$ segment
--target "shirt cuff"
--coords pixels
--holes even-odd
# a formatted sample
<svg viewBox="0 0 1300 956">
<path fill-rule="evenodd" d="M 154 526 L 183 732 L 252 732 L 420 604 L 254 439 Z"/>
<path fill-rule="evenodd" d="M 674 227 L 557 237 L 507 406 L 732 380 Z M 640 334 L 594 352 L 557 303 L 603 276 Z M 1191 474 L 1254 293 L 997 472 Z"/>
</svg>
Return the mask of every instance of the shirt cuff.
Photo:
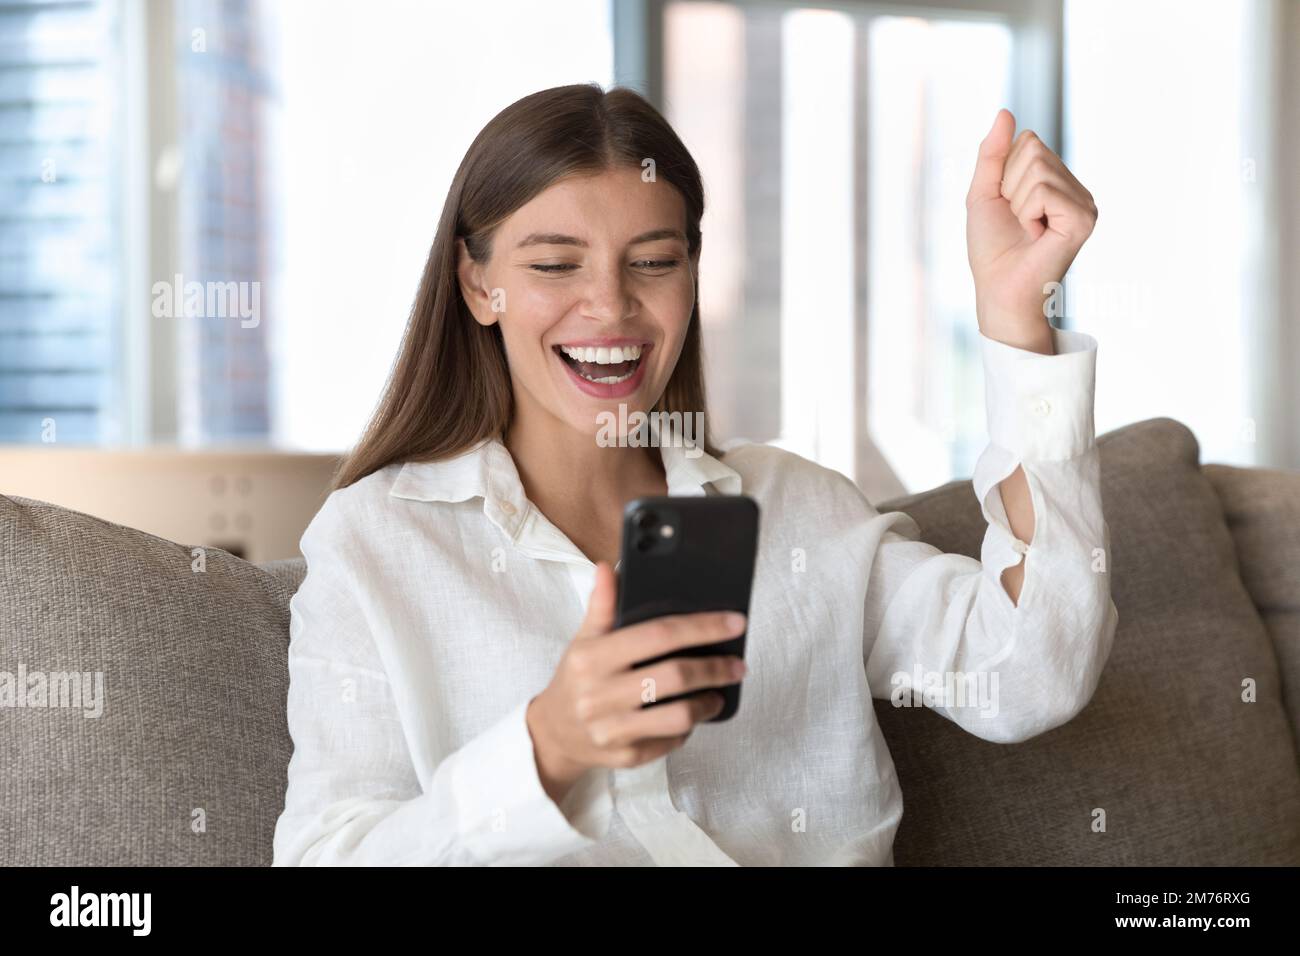
<svg viewBox="0 0 1300 956">
<path fill-rule="evenodd" d="M 562 801 L 562 810 L 544 790 L 536 764 L 535 750 L 526 719 L 528 699 L 512 708 L 502 719 L 447 758 L 451 762 L 450 779 L 459 813 L 458 827 L 465 845 L 479 860 L 496 865 L 536 865 L 591 846 L 607 834 L 612 808 L 608 769 L 594 768 L 582 776 Z"/>
<path fill-rule="evenodd" d="M 1094 445 L 1094 404 L 1096 339 L 1084 333 L 1052 328 L 1055 355 L 1046 355 L 1012 347 L 980 334 L 986 393 L 986 411 L 990 442 L 1009 452 L 1018 461 L 1054 461 L 1077 457 Z"/>
</svg>

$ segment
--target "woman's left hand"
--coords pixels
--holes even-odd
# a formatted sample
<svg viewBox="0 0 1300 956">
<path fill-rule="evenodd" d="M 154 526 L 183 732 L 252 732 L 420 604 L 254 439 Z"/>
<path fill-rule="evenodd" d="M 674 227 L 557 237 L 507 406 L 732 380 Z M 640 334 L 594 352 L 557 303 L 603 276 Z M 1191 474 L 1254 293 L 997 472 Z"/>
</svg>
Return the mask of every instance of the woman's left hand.
<svg viewBox="0 0 1300 956">
<path fill-rule="evenodd" d="M 1090 192 L 1082 186 L 1057 155 L 1030 130 L 1024 130 L 1012 141 L 1016 118 L 1003 108 L 980 146 L 974 177 L 967 198 L 967 234 L 968 256 L 975 283 L 978 324 L 983 335 L 1018 348 L 1051 352 L 1051 328 L 1044 311 L 1045 285 L 1060 282 L 1096 223 L 1097 209 Z"/>
</svg>

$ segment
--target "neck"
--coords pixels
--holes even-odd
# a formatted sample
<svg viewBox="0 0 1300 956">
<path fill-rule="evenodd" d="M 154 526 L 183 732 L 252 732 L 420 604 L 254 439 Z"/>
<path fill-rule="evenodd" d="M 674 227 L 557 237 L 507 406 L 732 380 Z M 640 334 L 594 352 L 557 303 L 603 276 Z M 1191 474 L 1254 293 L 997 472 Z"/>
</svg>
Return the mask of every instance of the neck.
<svg viewBox="0 0 1300 956">
<path fill-rule="evenodd" d="M 623 504 L 637 496 L 668 493 L 660 449 L 653 447 L 603 447 L 597 444 L 595 433 L 583 433 L 558 420 L 525 414 L 518 407 L 503 442 L 511 453 L 528 498 L 544 510 L 551 504 L 591 505 L 604 509 L 621 509 Z"/>
</svg>

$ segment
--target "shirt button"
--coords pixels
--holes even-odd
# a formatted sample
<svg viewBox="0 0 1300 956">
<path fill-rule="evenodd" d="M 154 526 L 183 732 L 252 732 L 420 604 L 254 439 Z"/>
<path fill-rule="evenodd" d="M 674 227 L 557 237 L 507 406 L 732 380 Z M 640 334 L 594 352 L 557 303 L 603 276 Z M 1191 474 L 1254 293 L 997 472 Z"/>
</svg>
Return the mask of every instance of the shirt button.
<svg viewBox="0 0 1300 956">
<path fill-rule="evenodd" d="M 1022 555 L 1027 554 L 1029 547 L 1027 544 L 1019 539 L 1015 539 L 1012 544 L 1013 550 Z"/>
<path fill-rule="evenodd" d="M 508 501 L 502 501 L 499 506 L 503 512 L 510 515 L 514 514 L 516 510 L 514 506 Z"/>
<path fill-rule="evenodd" d="M 1038 398 L 1033 404 L 1032 408 L 1034 413 L 1040 417 L 1044 417 L 1050 414 L 1051 410 L 1050 402 L 1044 398 Z"/>
</svg>

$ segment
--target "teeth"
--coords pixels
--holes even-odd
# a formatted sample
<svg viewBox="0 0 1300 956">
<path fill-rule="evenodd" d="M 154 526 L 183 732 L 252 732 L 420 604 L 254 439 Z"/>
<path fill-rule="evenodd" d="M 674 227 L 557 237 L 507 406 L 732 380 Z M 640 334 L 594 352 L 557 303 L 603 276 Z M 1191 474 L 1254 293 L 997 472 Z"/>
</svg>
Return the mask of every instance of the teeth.
<svg viewBox="0 0 1300 956">
<path fill-rule="evenodd" d="M 576 361 L 603 364 L 616 364 L 626 361 L 639 360 L 643 348 L 639 345 L 610 348 L 560 346 L 561 350 L 568 356 Z"/>
<path fill-rule="evenodd" d="M 622 376 L 608 376 L 597 378 L 593 378 L 580 372 L 579 373 L 583 378 L 594 383 L 605 384 L 616 384 L 630 379 L 635 372 L 630 372 Z"/>
</svg>

